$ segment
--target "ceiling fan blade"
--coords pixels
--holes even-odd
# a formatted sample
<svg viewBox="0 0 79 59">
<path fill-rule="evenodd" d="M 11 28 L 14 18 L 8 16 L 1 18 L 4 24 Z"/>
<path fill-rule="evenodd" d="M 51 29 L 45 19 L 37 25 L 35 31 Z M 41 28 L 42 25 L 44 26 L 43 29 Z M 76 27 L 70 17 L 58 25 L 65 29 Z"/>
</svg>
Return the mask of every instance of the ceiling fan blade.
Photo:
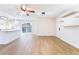
<svg viewBox="0 0 79 59">
<path fill-rule="evenodd" d="M 28 12 L 35 13 L 35 11 L 33 10 L 28 10 Z"/>
<path fill-rule="evenodd" d="M 19 8 L 23 11 L 27 11 L 26 7 L 22 6 Z"/>
</svg>

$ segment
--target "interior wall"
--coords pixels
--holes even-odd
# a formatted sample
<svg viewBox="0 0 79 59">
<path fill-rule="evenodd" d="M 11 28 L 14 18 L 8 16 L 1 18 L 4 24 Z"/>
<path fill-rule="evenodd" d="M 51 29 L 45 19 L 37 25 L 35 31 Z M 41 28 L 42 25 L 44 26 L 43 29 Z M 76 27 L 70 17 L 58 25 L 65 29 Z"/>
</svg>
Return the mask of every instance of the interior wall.
<svg viewBox="0 0 79 59">
<path fill-rule="evenodd" d="M 33 32 L 35 35 L 44 36 L 55 36 L 56 32 L 56 21 L 52 19 L 46 18 L 36 18 L 35 21 L 32 22 L 32 28 Z"/>
<path fill-rule="evenodd" d="M 66 42 L 74 46 L 75 47 L 79 48 L 79 27 L 77 26 L 78 27 L 74 26 L 66 27 L 62 25 L 64 24 L 60 21 L 58 21 L 62 19 L 58 19 L 57 21 L 56 19 L 56 36 L 60 38 Z M 59 30 L 60 27 L 60 32 Z M 64 20 L 64 19 L 63 18 L 63 20 Z"/>
</svg>

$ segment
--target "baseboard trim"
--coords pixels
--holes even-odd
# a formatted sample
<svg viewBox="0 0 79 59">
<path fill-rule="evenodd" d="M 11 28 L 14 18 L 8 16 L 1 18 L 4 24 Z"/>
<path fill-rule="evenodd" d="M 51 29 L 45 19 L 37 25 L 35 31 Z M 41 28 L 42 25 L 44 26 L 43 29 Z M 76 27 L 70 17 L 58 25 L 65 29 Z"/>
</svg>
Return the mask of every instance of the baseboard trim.
<svg viewBox="0 0 79 59">
<path fill-rule="evenodd" d="M 63 41 L 72 46 L 78 49 L 79 49 L 79 47 L 78 47 L 75 45 L 74 45 L 71 43 L 65 40 L 57 35 L 56 36 L 56 37 Z"/>
</svg>

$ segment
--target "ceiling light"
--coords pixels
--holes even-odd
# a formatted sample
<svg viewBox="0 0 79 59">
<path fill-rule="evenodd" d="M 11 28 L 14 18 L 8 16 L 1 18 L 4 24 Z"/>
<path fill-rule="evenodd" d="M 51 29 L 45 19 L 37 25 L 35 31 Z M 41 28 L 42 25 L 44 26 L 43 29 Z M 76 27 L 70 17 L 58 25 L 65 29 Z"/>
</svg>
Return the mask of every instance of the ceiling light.
<svg viewBox="0 0 79 59">
<path fill-rule="evenodd" d="M 30 15 L 28 14 L 35 13 L 35 12 L 33 9 L 29 8 L 25 5 L 23 5 L 19 8 L 21 9 L 21 13 L 28 16 Z"/>
</svg>

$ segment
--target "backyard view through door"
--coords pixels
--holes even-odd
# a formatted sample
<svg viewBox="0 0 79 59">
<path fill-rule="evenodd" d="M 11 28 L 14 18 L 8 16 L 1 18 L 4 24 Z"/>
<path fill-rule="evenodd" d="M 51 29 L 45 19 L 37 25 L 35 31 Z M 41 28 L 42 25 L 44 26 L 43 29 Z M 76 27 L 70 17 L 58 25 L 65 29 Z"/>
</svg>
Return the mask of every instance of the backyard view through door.
<svg viewBox="0 0 79 59">
<path fill-rule="evenodd" d="M 31 28 L 31 24 L 29 23 L 24 23 L 26 24 L 22 24 L 22 33 L 31 33 L 32 32 Z"/>
</svg>

